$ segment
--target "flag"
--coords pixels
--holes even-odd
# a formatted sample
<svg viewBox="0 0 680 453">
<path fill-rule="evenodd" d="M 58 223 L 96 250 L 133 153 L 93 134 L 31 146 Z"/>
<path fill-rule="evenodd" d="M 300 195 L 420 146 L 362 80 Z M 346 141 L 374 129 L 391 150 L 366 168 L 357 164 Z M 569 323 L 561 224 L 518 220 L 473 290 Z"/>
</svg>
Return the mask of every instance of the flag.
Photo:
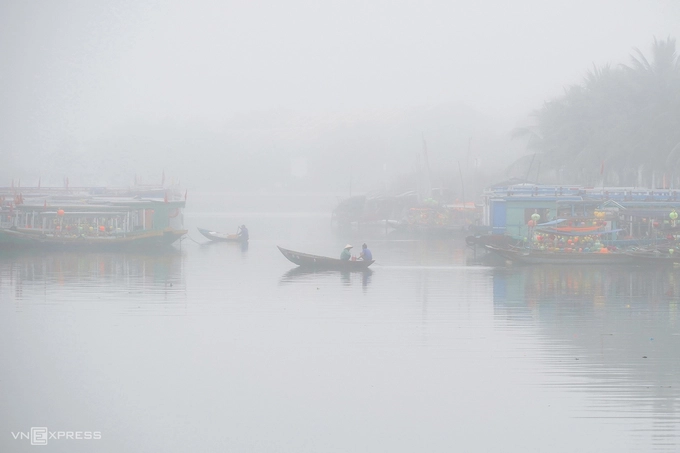
<svg viewBox="0 0 680 453">
<path fill-rule="evenodd" d="M 185 189 L 184 201 L 186 202 L 187 198 L 188 189 Z"/>
<path fill-rule="evenodd" d="M 604 169 L 604 161 L 601 162 L 600 175 L 603 175 Z"/>
<path fill-rule="evenodd" d="M 165 174 L 163 169 L 162 176 L 162 180 L 161 185 L 163 186 L 165 182 Z"/>
<path fill-rule="evenodd" d="M 41 186 L 41 179 L 39 176 L 38 187 L 39 189 Z"/>
</svg>

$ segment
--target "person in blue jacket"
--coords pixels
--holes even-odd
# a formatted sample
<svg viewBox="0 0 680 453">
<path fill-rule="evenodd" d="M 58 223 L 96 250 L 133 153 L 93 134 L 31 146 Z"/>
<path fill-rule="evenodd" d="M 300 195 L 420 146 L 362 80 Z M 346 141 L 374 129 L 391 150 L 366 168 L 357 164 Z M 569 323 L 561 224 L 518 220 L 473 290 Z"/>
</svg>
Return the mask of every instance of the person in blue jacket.
<svg viewBox="0 0 680 453">
<path fill-rule="evenodd" d="M 360 254 L 360 259 L 367 261 L 371 261 L 373 260 L 371 251 L 368 248 L 366 243 L 365 243 L 363 244 L 362 245 L 362 251 Z"/>
</svg>

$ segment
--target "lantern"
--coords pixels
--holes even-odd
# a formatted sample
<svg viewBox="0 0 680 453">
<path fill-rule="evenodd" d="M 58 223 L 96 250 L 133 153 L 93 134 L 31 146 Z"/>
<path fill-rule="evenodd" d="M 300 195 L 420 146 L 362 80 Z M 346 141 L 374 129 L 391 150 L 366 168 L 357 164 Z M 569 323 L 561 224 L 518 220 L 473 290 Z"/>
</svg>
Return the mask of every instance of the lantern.
<svg viewBox="0 0 680 453">
<path fill-rule="evenodd" d="M 539 221 L 541 216 L 536 212 L 531 215 L 531 218 L 534 222 L 535 223 Z"/>
<path fill-rule="evenodd" d="M 101 225 L 103 226 L 99 226 L 99 231 L 104 232 L 106 230 L 105 226 Z"/>
<path fill-rule="evenodd" d="M 527 223 L 528 226 L 530 227 L 534 227 L 536 223 L 535 220 L 529 220 Z"/>
<path fill-rule="evenodd" d="M 59 209 L 57 212 L 57 214 L 59 217 L 63 217 L 65 213 L 63 209 Z"/>
<path fill-rule="evenodd" d="M 678 214 L 674 209 L 669 215 L 670 219 L 674 221 L 678 218 Z"/>
</svg>

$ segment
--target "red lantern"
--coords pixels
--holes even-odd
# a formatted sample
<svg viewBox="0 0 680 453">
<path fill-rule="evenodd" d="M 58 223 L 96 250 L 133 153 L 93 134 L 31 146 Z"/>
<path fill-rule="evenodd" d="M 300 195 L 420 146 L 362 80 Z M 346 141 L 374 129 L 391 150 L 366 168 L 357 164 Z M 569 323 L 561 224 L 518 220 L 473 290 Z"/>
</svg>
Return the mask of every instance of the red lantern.
<svg viewBox="0 0 680 453">
<path fill-rule="evenodd" d="M 99 230 L 102 232 L 106 231 L 105 230 L 105 226 L 101 225 L 103 226 L 99 226 Z"/>
<path fill-rule="evenodd" d="M 63 217 L 65 213 L 63 209 L 59 209 L 57 212 L 57 214 L 59 217 Z"/>
</svg>

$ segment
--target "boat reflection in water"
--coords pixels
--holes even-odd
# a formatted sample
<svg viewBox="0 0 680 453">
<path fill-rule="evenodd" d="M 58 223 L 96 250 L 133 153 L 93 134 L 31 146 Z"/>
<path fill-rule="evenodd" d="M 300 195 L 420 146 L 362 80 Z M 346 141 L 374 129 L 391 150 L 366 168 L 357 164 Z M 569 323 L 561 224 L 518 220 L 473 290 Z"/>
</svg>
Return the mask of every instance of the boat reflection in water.
<svg viewBox="0 0 680 453">
<path fill-rule="evenodd" d="M 233 247 L 238 247 L 243 252 L 248 251 L 249 245 L 249 241 L 242 241 L 208 241 L 200 243 L 196 241 L 200 247 L 218 247 L 222 246 Z"/>
<path fill-rule="evenodd" d="M 547 378 L 552 385 L 588 394 L 588 410 L 593 412 L 593 417 L 636 420 L 636 431 L 652 436 L 656 441 L 677 446 L 680 442 L 680 416 L 678 376 L 680 372 L 680 326 L 678 322 L 678 296 L 680 292 L 680 278 L 674 269 L 589 266 L 568 267 L 558 266 L 507 267 L 493 270 L 494 321 L 500 329 L 515 332 L 514 337 L 526 342 L 523 346 L 538 353 L 549 370 Z"/>
<path fill-rule="evenodd" d="M 343 284 L 349 286 L 354 281 L 361 280 L 361 284 L 365 289 L 371 282 L 371 277 L 374 272 L 370 269 L 365 269 L 360 271 L 356 271 L 318 270 L 302 267 L 296 267 L 284 273 L 280 280 L 280 284 L 295 282 L 303 282 L 314 283 L 320 280 L 328 281 L 329 279 L 333 279 L 339 276 Z"/>
<path fill-rule="evenodd" d="M 97 299 L 125 300 L 130 299 L 167 301 L 186 298 L 186 288 L 182 265 L 183 253 L 176 249 L 169 249 L 146 253 L 102 253 L 88 252 L 84 253 L 64 252 L 41 253 L 16 251 L 11 253 L 4 253 L 0 259 L 0 283 L 4 290 L 12 288 L 16 300 L 41 300 L 52 302 L 85 302 Z"/>
</svg>

